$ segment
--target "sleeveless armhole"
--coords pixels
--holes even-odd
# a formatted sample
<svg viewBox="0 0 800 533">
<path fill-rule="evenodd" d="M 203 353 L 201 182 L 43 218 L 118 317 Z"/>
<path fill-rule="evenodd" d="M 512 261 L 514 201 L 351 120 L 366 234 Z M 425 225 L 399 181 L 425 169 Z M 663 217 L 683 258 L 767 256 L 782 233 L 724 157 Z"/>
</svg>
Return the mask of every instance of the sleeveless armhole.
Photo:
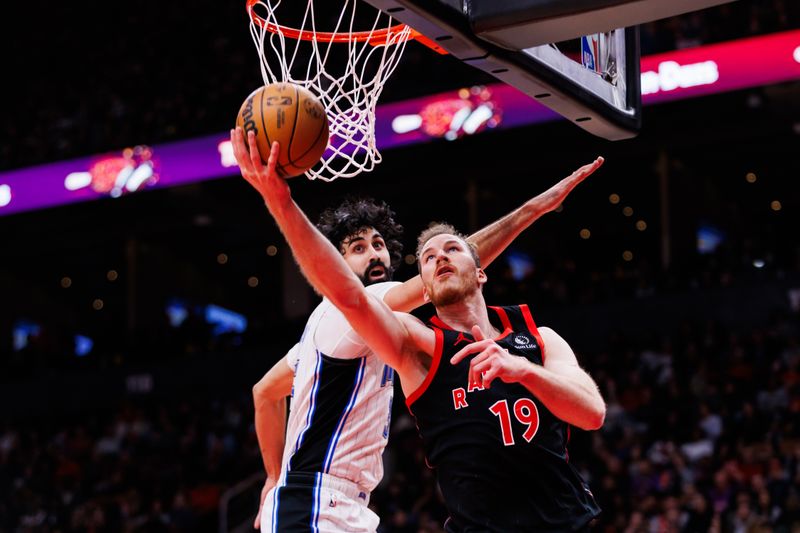
<svg viewBox="0 0 800 533">
<path fill-rule="evenodd" d="M 300 357 L 300 343 L 298 342 L 291 348 L 283 358 L 287 365 L 291 369 L 293 376 L 296 372 L 297 366 L 298 366 Z"/>
<path fill-rule="evenodd" d="M 412 405 L 427 389 L 434 378 L 440 364 L 443 350 L 443 331 L 437 327 L 432 327 L 435 334 L 435 348 L 432 360 L 431 366 L 423 382 L 410 396 L 406 398 L 406 406 L 413 415 Z"/>
</svg>

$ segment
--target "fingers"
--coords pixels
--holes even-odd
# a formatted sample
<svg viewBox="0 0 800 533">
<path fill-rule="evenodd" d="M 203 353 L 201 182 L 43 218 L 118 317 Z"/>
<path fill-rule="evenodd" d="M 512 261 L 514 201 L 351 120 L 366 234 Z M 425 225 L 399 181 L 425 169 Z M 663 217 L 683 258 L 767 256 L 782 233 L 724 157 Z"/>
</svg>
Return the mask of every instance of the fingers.
<svg viewBox="0 0 800 533">
<path fill-rule="evenodd" d="M 597 170 L 605 161 L 602 156 L 598 156 L 593 162 L 582 166 L 560 182 L 556 186 L 563 184 L 566 184 L 568 189 L 567 192 L 571 191 L 575 186 Z"/>
<path fill-rule="evenodd" d="M 490 388 L 492 382 L 504 372 L 502 361 L 497 358 L 496 354 L 492 354 L 485 352 L 475 358 L 471 364 L 469 377 L 470 383 L 476 382 L 482 385 L 483 388 Z M 479 357 L 482 360 L 478 361 Z"/>
<path fill-rule="evenodd" d="M 596 171 L 604 162 L 604 158 L 600 156 L 600 157 L 596 158 L 591 164 L 582 167 L 583 178 L 587 177 Z"/>
<path fill-rule="evenodd" d="M 258 512 L 254 521 L 253 525 L 254 529 L 260 530 L 261 526 L 261 516 L 263 508 L 264 502 L 268 493 L 275 484 L 274 482 L 271 482 L 271 478 L 267 478 L 261 492 L 260 501 Z"/>
<path fill-rule="evenodd" d="M 493 380 L 497 377 L 499 373 L 499 369 L 494 368 L 490 368 L 490 369 L 482 373 L 483 384 L 484 388 L 490 388 Z"/>
<path fill-rule="evenodd" d="M 248 166 L 249 160 L 247 156 L 246 146 L 243 139 L 242 130 L 239 126 L 231 130 L 231 143 L 235 158 L 237 162 L 242 170 L 248 170 Z"/>
<path fill-rule="evenodd" d="M 259 150 L 255 132 L 251 131 L 246 132 L 246 140 L 245 133 L 240 126 L 231 131 L 231 140 L 233 151 L 243 177 L 263 195 L 267 189 L 280 190 L 279 186 L 270 179 L 278 176 L 277 172 L 280 147 L 278 142 L 272 142 L 266 166 Z"/>
<path fill-rule="evenodd" d="M 249 146 L 249 150 L 250 160 L 252 164 L 253 168 L 256 172 L 260 172 L 263 166 L 261 155 L 258 148 L 255 132 L 251 130 L 247 132 L 247 141 Z"/>
<path fill-rule="evenodd" d="M 474 378 L 486 388 L 490 387 L 493 380 L 497 378 L 505 375 L 509 367 L 507 365 L 509 361 L 506 359 L 509 355 L 508 350 L 496 345 L 496 349 L 488 349 L 483 352 L 472 359 L 470 363 L 470 380 Z"/>
<path fill-rule="evenodd" d="M 497 375 L 499 371 L 493 361 L 493 353 L 496 352 L 490 349 L 496 345 L 493 340 L 487 339 L 479 326 L 476 325 L 471 328 L 471 332 L 476 341 L 458 351 L 450 360 L 451 364 L 457 364 L 469 355 L 476 354 L 470 362 L 468 373 L 468 383 L 478 383 L 485 387 L 489 387 L 492 381 Z"/>
<path fill-rule="evenodd" d="M 604 159 L 602 156 L 598 156 L 593 162 L 587 165 L 585 165 L 585 168 L 590 169 L 592 172 L 598 168 L 604 163 Z"/>
<path fill-rule="evenodd" d="M 468 383 L 477 383 L 482 384 L 483 382 L 482 371 L 478 368 L 486 368 L 491 366 L 490 353 L 488 350 L 484 350 L 473 358 L 470 362 L 468 373 Z"/>
<path fill-rule="evenodd" d="M 554 186 L 555 190 L 561 189 L 557 194 L 559 199 L 563 202 L 563 201 L 575 187 L 596 171 L 604 162 L 604 158 L 600 156 L 591 163 L 583 166 Z"/>
<path fill-rule="evenodd" d="M 252 165 L 251 159 L 248 154 L 247 145 L 244 139 L 242 127 L 237 127 L 231 131 L 231 141 L 234 155 L 240 170 L 241 174 L 245 180 L 253 186 L 257 188 L 257 184 L 254 178 L 255 172 Z"/>
<path fill-rule="evenodd" d="M 269 174 L 274 174 L 276 170 L 275 169 L 279 156 L 279 144 L 276 140 L 271 144 L 271 148 L 267 164 L 267 170 Z"/>
<path fill-rule="evenodd" d="M 481 351 L 485 349 L 491 341 L 484 340 L 471 343 L 460 350 L 450 360 L 451 364 L 457 364 L 467 356 Z"/>
<path fill-rule="evenodd" d="M 472 367 L 472 371 L 481 374 L 491 369 L 492 365 L 492 361 L 488 358 L 484 358 L 484 359 L 476 363 L 473 359 Z"/>
<path fill-rule="evenodd" d="M 455 365 L 465 358 L 466 356 L 476 352 L 476 351 L 480 351 L 480 347 L 476 347 L 476 343 L 473 343 L 466 346 L 460 350 L 451 358 L 450 362 Z"/>
<path fill-rule="evenodd" d="M 575 178 L 576 184 L 582 181 L 589 176 L 595 172 L 604 162 L 604 158 L 599 157 L 591 163 L 583 166 L 578 169 L 570 178 Z"/>
</svg>

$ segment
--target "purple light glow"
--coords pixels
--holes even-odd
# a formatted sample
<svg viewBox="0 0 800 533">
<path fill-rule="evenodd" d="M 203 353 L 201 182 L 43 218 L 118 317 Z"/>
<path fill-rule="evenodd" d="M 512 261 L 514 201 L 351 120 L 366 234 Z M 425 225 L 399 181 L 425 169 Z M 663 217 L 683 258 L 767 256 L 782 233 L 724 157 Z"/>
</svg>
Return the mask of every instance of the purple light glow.
<svg viewBox="0 0 800 533">
<path fill-rule="evenodd" d="M 800 29 L 766 36 L 683 50 L 641 58 L 643 101 L 645 105 L 800 79 Z M 87 174 L 100 162 L 130 157 L 131 148 L 115 153 L 99 155 L 0 173 L 0 216 L 58 205 L 108 197 L 110 187 L 100 187 L 101 176 Z M 238 174 L 226 132 L 212 136 L 156 146 L 149 149 L 148 156 L 153 172 L 152 179 L 142 181 L 141 186 L 120 194 L 132 194 L 141 190 L 175 186 Z M 379 106 L 377 110 L 376 140 L 380 150 L 430 141 L 441 136 L 426 133 L 425 111 L 440 102 L 465 100 L 462 90 Z M 480 127 L 509 128 L 559 119 L 560 116 L 511 87 L 499 83 L 486 87 L 482 97 L 491 111 L 481 117 Z M 409 117 L 410 127 L 398 133 L 391 127 L 396 117 Z M 70 183 L 74 191 L 65 187 L 65 178 L 78 172 Z"/>
</svg>

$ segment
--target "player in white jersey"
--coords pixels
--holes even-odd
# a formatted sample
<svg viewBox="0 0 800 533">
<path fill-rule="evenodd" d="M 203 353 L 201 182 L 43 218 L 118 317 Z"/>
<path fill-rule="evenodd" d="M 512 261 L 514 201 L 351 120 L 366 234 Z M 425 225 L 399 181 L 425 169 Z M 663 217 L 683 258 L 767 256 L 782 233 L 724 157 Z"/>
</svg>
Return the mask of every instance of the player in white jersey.
<svg viewBox="0 0 800 533">
<path fill-rule="evenodd" d="M 312 334 L 303 336 L 296 352 L 292 411 L 297 414 L 288 421 L 285 451 L 286 471 L 319 471 L 325 474 L 352 481 L 366 495 L 381 481 L 383 471 L 381 457 L 384 442 L 388 437 L 393 386 L 393 370 L 372 353 L 353 332 L 341 313 L 326 299 L 313 311 L 305 329 Z M 367 290 L 381 299 L 397 283 L 387 282 L 369 286 Z"/>
<path fill-rule="evenodd" d="M 260 513 L 254 526 L 266 531 L 314 531 L 347 532 L 375 531 L 379 518 L 368 509 L 369 495 L 382 477 L 381 455 L 387 441 L 390 421 L 393 372 L 366 345 L 329 301 L 323 300 L 310 317 L 300 342 L 253 387 L 256 410 L 256 430 L 267 474 Z M 353 272 L 394 310 L 409 311 L 423 304 L 422 286 L 419 275 L 404 283 L 384 283 L 392 278 L 392 262 L 400 259 L 399 235 L 402 228 L 393 221 L 394 213 L 385 205 L 363 200 L 347 203 L 322 215 L 320 230 L 336 246 Z M 572 189 L 601 165 L 602 159 L 582 167 L 549 189 L 470 237 L 485 265 L 493 261 L 517 235 L 539 217 L 559 206 Z M 259 171 L 261 164 L 254 138 L 249 139 L 249 154 L 241 129 L 230 132 L 234 151 L 243 175 L 262 195 Z M 291 410 L 287 424 L 285 397 L 292 393 Z"/>
<path fill-rule="evenodd" d="M 355 336 L 341 313 L 327 300 L 322 300 L 309 319 L 302 338 L 286 359 L 294 370 L 291 411 L 287 425 L 281 475 L 276 488 L 267 495 L 262 509 L 261 522 L 262 531 L 375 531 L 379 518 L 368 509 L 369 495 L 383 476 L 381 456 L 388 437 L 393 390 L 393 371 L 376 356 Z M 377 283 L 367 289 L 380 297 L 399 283 Z"/>
</svg>

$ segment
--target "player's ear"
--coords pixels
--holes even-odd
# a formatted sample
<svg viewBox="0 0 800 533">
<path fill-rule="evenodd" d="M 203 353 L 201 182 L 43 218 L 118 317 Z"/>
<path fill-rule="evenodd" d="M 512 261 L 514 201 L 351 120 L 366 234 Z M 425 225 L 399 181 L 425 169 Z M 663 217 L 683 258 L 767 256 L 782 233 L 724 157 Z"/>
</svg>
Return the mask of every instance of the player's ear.
<svg viewBox="0 0 800 533">
<path fill-rule="evenodd" d="M 427 288 L 423 285 L 423 299 L 425 303 L 430 303 L 431 301 Z"/>
<path fill-rule="evenodd" d="M 480 285 L 484 284 L 488 281 L 488 277 L 485 272 L 482 268 L 477 268 L 477 278 Z"/>
</svg>

